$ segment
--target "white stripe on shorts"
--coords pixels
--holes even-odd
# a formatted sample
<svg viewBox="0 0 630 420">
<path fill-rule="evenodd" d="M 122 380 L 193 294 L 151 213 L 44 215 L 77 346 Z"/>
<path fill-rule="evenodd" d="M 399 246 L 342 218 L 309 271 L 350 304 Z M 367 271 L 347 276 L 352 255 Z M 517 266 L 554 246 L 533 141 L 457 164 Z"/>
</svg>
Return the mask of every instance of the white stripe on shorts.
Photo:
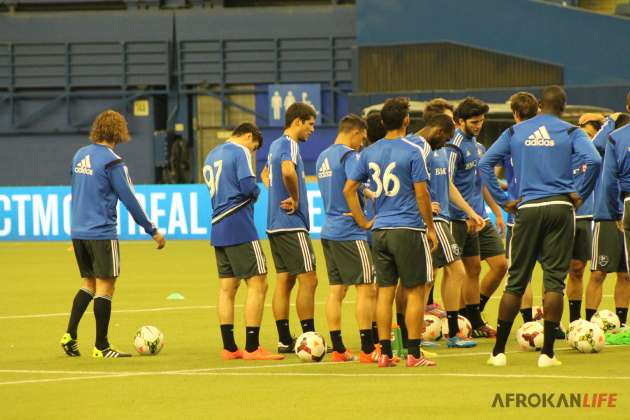
<svg viewBox="0 0 630 420">
<path fill-rule="evenodd" d="M 306 272 L 313 271 L 312 260 L 310 256 L 310 250 L 304 232 L 298 232 L 297 234 L 300 244 L 304 261 L 304 265 Z"/>
<path fill-rule="evenodd" d="M 264 256 L 260 247 L 259 241 L 255 240 L 257 241 L 252 241 L 252 245 L 256 258 L 257 262 L 258 274 L 262 275 L 266 273 L 266 268 Z"/>
<path fill-rule="evenodd" d="M 595 222 L 595 226 L 593 234 L 592 246 L 591 265 L 591 271 L 597 271 L 598 258 L 599 252 L 598 246 L 599 244 L 600 222 Z"/>
<path fill-rule="evenodd" d="M 446 257 L 447 263 L 453 262 L 455 258 L 454 258 L 450 244 L 448 240 L 448 237 L 444 231 L 442 224 L 438 222 L 439 223 L 435 223 L 436 232 L 441 246 Z"/>
<path fill-rule="evenodd" d="M 421 235 L 425 252 L 425 256 L 426 268 L 427 272 L 426 274 L 427 278 L 426 283 L 433 283 L 433 269 L 431 249 L 427 238 L 425 233 L 421 233 Z"/>
<path fill-rule="evenodd" d="M 361 260 L 363 276 L 363 280 L 362 283 L 371 283 L 371 269 L 365 247 L 363 241 L 359 240 L 355 240 L 357 247 Z"/>
</svg>

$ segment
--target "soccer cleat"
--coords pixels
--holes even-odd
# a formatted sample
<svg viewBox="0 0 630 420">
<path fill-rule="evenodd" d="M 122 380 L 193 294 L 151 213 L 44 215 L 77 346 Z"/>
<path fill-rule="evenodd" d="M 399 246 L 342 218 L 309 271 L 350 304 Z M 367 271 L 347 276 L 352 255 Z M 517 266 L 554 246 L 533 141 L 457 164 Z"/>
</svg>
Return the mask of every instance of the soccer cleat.
<svg viewBox="0 0 630 420">
<path fill-rule="evenodd" d="M 409 367 L 423 367 L 428 366 L 426 367 L 436 366 L 436 362 L 429 360 L 425 358 L 425 352 L 422 352 L 419 358 L 416 358 L 412 355 L 408 355 L 406 361 L 406 366 Z"/>
<path fill-rule="evenodd" d="M 433 341 L 422 341 L 420 346 L 423 348 L 438 348 L 439 346 L 439 344 Z"/>
<path fill-rule="evenodd" d="M 376 347 L 375 350 L 370 353 L 366 353 L 362 351 L 360 352 L 359 357 L 359 362 L 362 363 L 376 363 L 381 355 L 380 348 Z"/>
<path fill-rule="evenodd" d="M 476 342 L 472 340 L 467 338 L 463 338 L 457 335 L 453 337 L 449 337 L 447 340 L 447 347 L 450 348 L 471 348 L 476 346 L 477 344 Z"/>
<path fill-rule="evenodd" d="M 560 340 L 566 339 L 566 335 L 564 331 L 559 327 L 556 329 L 555 338 L 558 339 L 562 339 Z"/>
<path fill-rule="evenodd" d="M 278 353 L 284 354 L 288 353 L 292 353 L 295 351 L 295 347 L 296 339 L 294 336 L 290 344 L 286 344 L 280 341 L 278 343 L 278 348 L 277 346 Z"/>
<path fill-rule="evenodd" d="M 332 354 L 332 362 L 347 362 L 356 361 L 358 357 L 354 356 L 350 350 L 346 350 L 345 352 L 341 353 L 342 352 L 333 351 Z"/>
<path fill-rule="evenodd" d="M 484 324 L 484 325 L 476 329 L 472 329 L 472 337 L 475 338 L 495 338 L 496 336 L 496 330 L 487 324 Z"/>
<path fill-rule="evenodd" d="M 441 308 L 439 304 L 435 303 L 430 305 L 426 305 L 425 310 L 425 314 L 430 314 L 435 316 L 441 319 L 442 318 L 446 318 L 447 315 L 445 310 Z"/>
<path fill-rule="evenodd" d="M 491 353 L 491 354 L 488 360 L 487 359 L 487 364 L 493 366 L 502 367 L 507 365 L 507 359 L 505 353 L 500 353 L 495 356 Z"/>
<path fill-rule="evenodd" d="M 243 357 L 243 353 L 240 349 L 236 349 L 238 350 L 232 352 L 226 349 L 223 349 L 222 354 L 222 359 L 228 361 L 226 360 L 242 359 Z"/>
<path fill-rule="evenodd" d="M 102 350 L 97 349 L 96 347 L 94 348 L 92 356 L 95 358 L 118 358 L 131 357 L 131 354 L 118 351 L 110 347 L 109 348 Z"/>
<path fill-rule="evenodd" d="M 544 354 L 539 355 L 538 363 L 538 367 L 544 368 L 545 367 L 553 367 L 562 365 L 562 362 L 559 361 L 555 355 L 551 359 L 548 355 Z"/>
<path fill-rule="evenodd" d="M 378 368 L 396 367 L 399 360 L 395 360 L 398 359 L 393 357 L 391 358 L 384 354 L 381 354 L 378 359 Z"/>
<path fill-rule="evenodd" d="M 252 352 L 242 351 L 242 356 L 241 354 L 242 359 L 247 360 L 283 360 L 285 356 L 278 354 L 274 354 L 259 346 L 258 349 Z M 237 352 L 241 352 L 238 349 Z"/>
<path fill-rule="evenodd" d="M 75 357 L 80 356 L 80 353 L 77 340 L 72 338 L 69 333 L 65 333 L 62 337 L 60 341 L 61 346 L 64 351 L 68 356 Z"/>
</svg>

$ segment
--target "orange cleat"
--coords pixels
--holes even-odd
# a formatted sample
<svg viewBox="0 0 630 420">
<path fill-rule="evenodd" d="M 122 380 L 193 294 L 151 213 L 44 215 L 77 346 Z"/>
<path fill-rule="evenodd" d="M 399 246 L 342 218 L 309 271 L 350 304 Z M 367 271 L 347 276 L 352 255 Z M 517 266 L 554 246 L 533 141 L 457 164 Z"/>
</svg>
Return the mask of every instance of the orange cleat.
<svg viewBox="0 0 630 420">
<path fill-rule="evenodd" d="M 242 358 L 245 360 L 283 360 L 285 356 L 278 354 L 274 354 L 263 348 L 258 346 L 258 349 L 252 352 L 242 351 Z"/>
<path fill-rule="evenodd" d="M 401 359 L 395 360 L 398 359 L 393 357 L 391 358 L 384 354 L 381 354 L 378 359 L 378 367 L 381 368 L 392 367 L 396 367 L 398 362 Z"/>
<path fill-rule="evenodd" d="M 376 363 L 381 355 L 380 348 L 376 347 L 371 353 L 366 353 L 362 351 L 360 352 L 359 357 L 359 362 L 362 363 Z"/>
<path fill-rule="evenodd" d="M 332 357 L 332 362 L 348 362 L 355 361 L 357 360 L 356 356 L 349 350 L 347 350 L 343 353 L 334 351 L 332 353 L 331 359 Z"/>
<path fill-rule="evenodd" d="M 243 352 L 239 349 L 233 352 L 231 352 L 225 349 L 224 348 L 222 354 L 222 358 L 223 360 L 227 360 L 242 359 L 243 357 Z"/>
</svg>

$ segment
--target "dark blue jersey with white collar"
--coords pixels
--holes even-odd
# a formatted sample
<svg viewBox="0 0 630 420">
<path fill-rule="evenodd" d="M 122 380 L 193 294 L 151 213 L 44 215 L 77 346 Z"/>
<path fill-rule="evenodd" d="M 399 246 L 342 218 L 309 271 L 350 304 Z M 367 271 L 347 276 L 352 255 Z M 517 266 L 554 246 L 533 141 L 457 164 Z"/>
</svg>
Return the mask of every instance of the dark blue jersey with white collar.
<svg viewBox="0 0 630 420">
<path fill-rule="evenodd" d="M 604 160 L 604 167 L 602 177 L 603 189 L 604 195 L 603 199 L 607 201 L 610 208 L 614 208 L 618 205 L 618 201 L 630 193 L 630 124 L 623 127 L 610 133 L 608 139 Z M 617 219 L 622 215 L 618 214 Z"/>
</svg>

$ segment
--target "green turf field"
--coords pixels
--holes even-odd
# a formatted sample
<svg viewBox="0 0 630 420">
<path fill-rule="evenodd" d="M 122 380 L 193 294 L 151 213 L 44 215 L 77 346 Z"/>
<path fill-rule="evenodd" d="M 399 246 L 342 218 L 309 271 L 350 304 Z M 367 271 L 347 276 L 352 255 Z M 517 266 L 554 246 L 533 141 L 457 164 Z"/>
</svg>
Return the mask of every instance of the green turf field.
<svg viewBox="0 0 630 420">
<path fill-rule="evenodd" d="M 304 364 L 291 355 L 284 362 L 223 362 L 220 358 L 221 343 L 216 316 L 217 278 L 210 248 L 206 242 L 170 241 L 162 252 L 155 251 L 153 242 L 125 242 L 121 244 L 122 273 L 113 302 L 110 340 L 123 350 L 133 351 L 132 340 L 137 327 L 154 324 L 164 332 L 168 343 L 159 356 L 112 360 L 91 359 L 95 325 L 90 306 L 79 330 L 82 358 L 68 358 L 57 344 L 65 329 L 72 298 L 80 284 L 70 243 L 0 243 L 0 260 L 4 277 L 0 307 L 0 419 L 137 418 L 165 419 L 180 418 L 334 418 L 513 418 L 538 415 L 548 418 L 630 418 L 630 348 L 608 346 L 601 354 L 580 354 L 558 342 L 561 367 L 543 370 L 536 367 L 537 354 L 520 352 L 511 338 L 507 368 L 490 368 L 484 364 L 493 342 L 481 339 L 479 347 L 468 350 L 447 350 L 442 341 L 436 368 L 408 369 L 402 366 L 386 370 L 358 363 L 336 364 Z M 491 408 L 496 393 L 617 393 L 616 408 Z M 317 295 L 316 328 L 328 339 L 324 313 L 327 284 L 320 243 L 315 241 L 321 279 Z M 350 290 L 344 310 L 344 340 L 349 348 L 359 351 L 359 339 L 354 318 L 354 293 Z M 276 332 L 269 304 L 262 325 L 262 344 L 269 349 L 275 349 Z M 611 296 L 614 279 L 607 280 L 602 308 L 613 309 Z M 238 344 L 244 345 L 243 316 L 238 310 L 235 329 Z M 496 322 L 497 298 L 489 303 L 485 314 L 493 326 Z M 186 300 L 170 301 L 165 299 L 172 291 L 184 294 Z M 291 312 L 292 332 L 299 332 L 296 314 Z M 535 290 L 540 291 L 540 277 L 536 276 Z M 264 245 L 271 265 L 268 243 Z M 270 276 L 270 293 L 275 280 Z"/>
</svg>

